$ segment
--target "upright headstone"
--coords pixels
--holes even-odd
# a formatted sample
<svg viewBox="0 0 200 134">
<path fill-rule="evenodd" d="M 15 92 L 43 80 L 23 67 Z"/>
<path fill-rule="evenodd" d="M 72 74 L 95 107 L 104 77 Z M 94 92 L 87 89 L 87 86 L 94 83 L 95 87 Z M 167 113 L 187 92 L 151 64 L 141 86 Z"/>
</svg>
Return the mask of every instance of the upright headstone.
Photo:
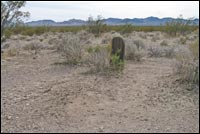
<svg viewBox="0 0 200 134">
<path fill-rule="evenodd" d="M 125 45 L 124 40 L 120 37 L 114 37 L 112 40 L 112 48 L 111 55 L 113 55 L 117 54 L 119 56 L 120 60 L 124 61 L 125 49 Z"/>
</svg>

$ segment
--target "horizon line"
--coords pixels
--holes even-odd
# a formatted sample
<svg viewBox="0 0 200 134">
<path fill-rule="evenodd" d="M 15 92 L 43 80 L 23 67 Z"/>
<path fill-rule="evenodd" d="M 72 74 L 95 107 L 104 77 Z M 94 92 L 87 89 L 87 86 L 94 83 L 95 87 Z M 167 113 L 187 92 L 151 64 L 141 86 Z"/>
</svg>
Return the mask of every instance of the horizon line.
<svg viewBox="0 0 200 134">
<path fill-rule="evenodd" d="M 137 18 L 124 18 L 110 17 L 106 18 L 102 17 L 102 19 L 111 19 L 109 18 L 116 19 L 123 19 L 121 20 L 126 19 L 144 19 L 152 17 L 155 18 L 162 19 L 167 18 L 178 19 L 178 17 L 174 18 L 175 17 L 161 17 L 163 18 L 152 16 L 148 16 L 150 17 L 139 18 L 135 17 Z M 87 21 L 87 19 L 85 20 L 83 19 L 73 18 L 66 20 L 60 21 L 56 21 L 52 19 L 48 19 L 47 18 L 43 19 L 29 21 L 27 20 L 28 21 L 23 21 L 26 23 L 35 21 L 50 20 L 54 21 L 55 22 L 62 22 L 72 20 L 80 20 Z M 184 18 L 180 18 L 186 20 L 193 18 L 191 19 L 193 20 L 198 19 L 200 19 L 195 17 L 191 17 L 186 19 Z M 97 15 L 96 17 L 91 16 L 95 19 L 96 19 Z"/>
</svg>

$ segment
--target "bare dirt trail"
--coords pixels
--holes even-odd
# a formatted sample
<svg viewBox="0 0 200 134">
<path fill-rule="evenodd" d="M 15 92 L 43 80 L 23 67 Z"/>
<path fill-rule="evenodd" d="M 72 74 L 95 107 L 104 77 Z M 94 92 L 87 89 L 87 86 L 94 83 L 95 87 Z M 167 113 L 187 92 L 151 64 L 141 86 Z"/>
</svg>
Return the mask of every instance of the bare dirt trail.
<svg viewBox="0 0 200 134">
<path fill-rule="evenodd" d="M 110 77 L 92 74 L 86 75 L 82 74 L 87 68 L 80 66 L 76 67 L 72 67 L 60 65 L 52 65 L 58 60 L 58 55 L 51 51 L 44 51 L 35 59 L 30 56 L 20 56 L 14 57 L 9 60 L 1 60 L 1 131 L 4 132 L 199 132 L 199 96 L 197 91 L 191 91 L 183 90 L 173 75 L 172 66 L 173 60 L 162 58 L 145 59 L 142 63 L 136 63 L 127 61 L 124 72 L 121 76 L 110 76 Z"/>
</svg>

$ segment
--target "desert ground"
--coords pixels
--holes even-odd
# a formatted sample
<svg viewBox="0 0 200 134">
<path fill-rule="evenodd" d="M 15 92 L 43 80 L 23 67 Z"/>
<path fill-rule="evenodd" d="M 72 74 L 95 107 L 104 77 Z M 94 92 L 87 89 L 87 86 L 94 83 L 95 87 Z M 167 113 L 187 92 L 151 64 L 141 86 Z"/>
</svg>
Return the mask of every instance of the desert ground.
<svg viewBox="0 0 200 134">
<path fill-rule="evenodd" d="M 145 47 L 144 51 L 146 52 L 144 56 L 140 62 L 129 60 L 125 61 L 124 70 L 119 74 L 109 75 L 98 73 L 85 73 L 91 68 L 84 64 L 73 65 L 55 64 L 64 60 L 56 48 L 59 43 L 59 40 L 72 33 L 46 33 L 42 35 L 26 36 L 18 35 L 14 35 L 4 43 L 5 45 L 1 54 L 1 132 L 21 132 L 25 133 L 34 132 L 66 132 L 111 132 L 115 133 L 122 132 L 146 132 L 144 133 L 161 132 L 188 133 L 199 132 L 199 89 L 187 89 L 184 83 L 180 81 L 179 76 L 174 74 L 174 65 L 177 59 L 164 56 L 152 57 L 148 55 L 148 48 L 152 46 L 159 47 L 161 42 L 165 40 L 168 46 L 163 47 L 177 46 L 176 52 L 180 52 L 185 45 L 190 43 L 199 37 L 194 33 L 187 35 L 187 39 L 183 45 L 179 37 L 168 37 L 165 33 L 157 32 L 133 32 L 127 35 L 121 35 L 125 41 L 125 48 L 131 40 L 141 40 Z M 84 32 L 80 32 L 75 35 L 81 38 L 81 42 L 86 46 L 109 44 L 113 36 L 119 35 L 119 33 L 110 32 L 104 34 L 99 37 L 95 37 Z M 29 44 L 35 44 L 39 49 L 36 54 L 35 50 L 24 49 Z"/>
</svg>

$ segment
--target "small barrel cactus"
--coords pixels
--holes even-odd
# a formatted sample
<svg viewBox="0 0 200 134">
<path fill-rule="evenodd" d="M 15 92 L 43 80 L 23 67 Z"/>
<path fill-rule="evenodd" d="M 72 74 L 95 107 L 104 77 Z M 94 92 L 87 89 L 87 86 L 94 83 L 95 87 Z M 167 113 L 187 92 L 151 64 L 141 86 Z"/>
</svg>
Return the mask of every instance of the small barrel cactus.
<svg viewBox="0 0 200 134">
<path fill-rule="evenodd" d="M 111 55 L 116 55 L 117 54 L 119 56 L 120 60 L 124 61 L 125 49 L 125 45 L 124 40 L 120 37 L 114 37 L 112 40 L 112 48 Z"/>
</svg>

